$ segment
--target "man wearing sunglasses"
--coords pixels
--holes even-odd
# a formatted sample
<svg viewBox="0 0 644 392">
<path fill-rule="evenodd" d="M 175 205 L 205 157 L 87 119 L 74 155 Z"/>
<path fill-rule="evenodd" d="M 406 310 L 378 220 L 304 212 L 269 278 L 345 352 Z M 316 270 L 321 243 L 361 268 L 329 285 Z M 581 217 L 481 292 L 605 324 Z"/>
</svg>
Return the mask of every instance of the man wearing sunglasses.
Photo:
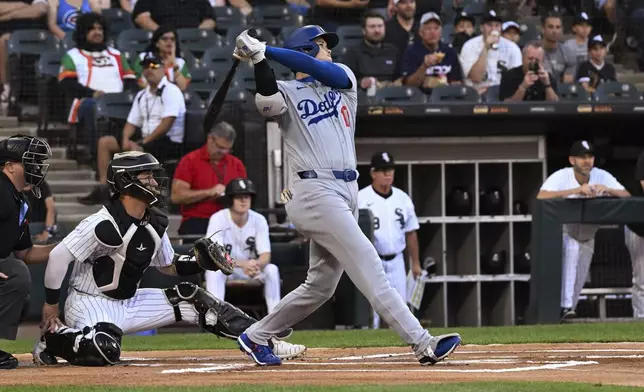
<svg viewBox="0 0 644 392">
<path fill-rule="evenodd" d="M 142 61 L 143 75 L 150 85 L 138 93 L 135 98 L 125 126 L 121 135 L 106 135 L 101 137 L 98 142 L 97 153 L 97 166 L 100 184 L 87 196 L 79 198 L 79 202 L 86 205 L 102 204 L 109 199 L 109 187 L 106 180 L 107 172 L 107 167 L 114 153 L 126 151 L 143 151 L 152 154 L 162 162 L 171 159 L 175 159 L 181 156 L 184 133 L 184 124 L 186 108 L 183 94 L 177 86 L 167 80 L 162 60 L 151 54 Z"/>
</svg>

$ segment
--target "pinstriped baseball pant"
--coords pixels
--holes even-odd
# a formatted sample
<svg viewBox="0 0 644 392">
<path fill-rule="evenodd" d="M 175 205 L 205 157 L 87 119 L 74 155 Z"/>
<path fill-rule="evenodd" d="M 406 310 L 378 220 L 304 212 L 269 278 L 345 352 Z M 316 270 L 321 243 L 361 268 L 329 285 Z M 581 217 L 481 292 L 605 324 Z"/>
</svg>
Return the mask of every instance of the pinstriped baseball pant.
<svg viewBox="0 0 644 392">
<path fill-rule="evenodd" d="M 590 267 L 594 251 L 594 238 L 586 241 L 579 241 L 566 233 L 563 233 L 563 271 L 562 280 L 561 307 L 575 309 L 578 302 L 580 293 L 586 281 Z"/>
<path fill-rule="evenodd" d="M 625 243 L 631 257 L 633 273 L 632 301 L 633 311 L 633 316 L 637 318 L 644 318 L 644 238 L 636 234 L 625 226 Z"/>
</svg>

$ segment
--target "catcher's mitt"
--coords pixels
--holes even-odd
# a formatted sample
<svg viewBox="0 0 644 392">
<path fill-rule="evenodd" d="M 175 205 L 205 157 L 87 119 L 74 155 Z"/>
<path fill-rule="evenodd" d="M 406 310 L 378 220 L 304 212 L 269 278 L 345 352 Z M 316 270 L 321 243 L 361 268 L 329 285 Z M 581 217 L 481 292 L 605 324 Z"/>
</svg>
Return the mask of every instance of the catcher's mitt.
<svg viewBox="0 0 644 392">
<path fill-rule="evenodd" d="M 194 244 L 193 251 L 197 263 L 205 270 L 210 270 L 214 271 L 221 270 L 224 275 L 231 275 L 234 270 L 234 262 L 230 256 L 221 245 L 213 241 L 210 238 L 204 237 L 197 240 Z"/>
</svg>

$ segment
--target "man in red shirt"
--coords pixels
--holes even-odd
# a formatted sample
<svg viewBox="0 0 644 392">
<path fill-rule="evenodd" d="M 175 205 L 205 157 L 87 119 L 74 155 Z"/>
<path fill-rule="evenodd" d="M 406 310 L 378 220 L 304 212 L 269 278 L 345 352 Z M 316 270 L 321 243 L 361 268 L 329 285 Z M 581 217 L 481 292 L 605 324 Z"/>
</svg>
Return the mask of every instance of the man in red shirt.
<svg viewBox="0 0 644 392">
<path fill-rule="evenodd" d="M 220 122 L 211 130 L 203 147 L 188 154 L 181 159 L 175 171 L 171 192 L 172 203 L 181 205 L 182 222 L 178 231 L 179 235 L 205 235 L 210 217 L 225 206 L 217 199 L 224 195 L 226 185 L 233 179 L 241 177 L 247 179 L 247 173 L 244 164 L 237 158 L 230 154 L 236 135 L 234 128 L 226 122 Z"/>
</svg>

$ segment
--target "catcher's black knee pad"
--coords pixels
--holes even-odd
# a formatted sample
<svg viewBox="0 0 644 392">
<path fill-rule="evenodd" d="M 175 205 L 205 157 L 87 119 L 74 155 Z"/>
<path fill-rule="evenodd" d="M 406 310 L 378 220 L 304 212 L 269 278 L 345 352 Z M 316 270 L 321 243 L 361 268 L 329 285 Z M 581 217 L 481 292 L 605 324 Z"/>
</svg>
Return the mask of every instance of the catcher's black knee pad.
<svg viewBox="0 0 644 392">
<path fill-rule="evenodd" d="M 45 335 L 45 340 L 48 352 L 53 355 L 67 360 L 70 364 L 80 366 L 103 366 L 116 364 L 120 359 L 122 330 L 114 324 L 110 323 L 101 322 L 92 327 L 86 327 L 81 331 L 74 329 L 67 328 L 51 333 L 47 332 Z"/>
</svg>

